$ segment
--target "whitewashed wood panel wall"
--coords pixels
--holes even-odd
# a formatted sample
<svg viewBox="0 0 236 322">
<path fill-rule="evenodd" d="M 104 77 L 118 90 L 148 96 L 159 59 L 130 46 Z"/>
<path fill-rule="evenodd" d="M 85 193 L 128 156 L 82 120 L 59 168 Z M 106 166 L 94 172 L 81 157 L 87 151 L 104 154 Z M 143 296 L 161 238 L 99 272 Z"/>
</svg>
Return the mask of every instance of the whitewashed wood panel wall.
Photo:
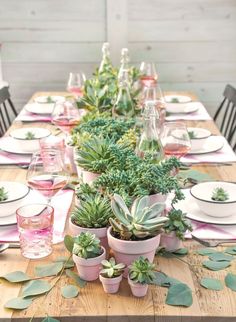
<svg viewBox="0 0 236 322">
<path fill-rule="evenodd" d="M 120 50 L 121 46 L 129 46 L 132 62 L 137 64 L 142 60 L 153 61 L 157 63 L 161 85 L 164 90 L 187 90 L 196 92 L 212 114 L 221 100 L 224 87 L 228 82 L 236 87 L 236 0 L 85 0 L 0 0 L 0 42 L 2 46 L 3 76 L 10 83 L 12 95 L 19 108 L 25 103 L 32 93 L 38 90 L 64 90 L 69 71 L 83 69 L 89 76 L 102 57 L 100 52 L 102 43 L 108 40 L 112 47 L 112 55 L 115 62 L 119 61 Z"/>
</svg>

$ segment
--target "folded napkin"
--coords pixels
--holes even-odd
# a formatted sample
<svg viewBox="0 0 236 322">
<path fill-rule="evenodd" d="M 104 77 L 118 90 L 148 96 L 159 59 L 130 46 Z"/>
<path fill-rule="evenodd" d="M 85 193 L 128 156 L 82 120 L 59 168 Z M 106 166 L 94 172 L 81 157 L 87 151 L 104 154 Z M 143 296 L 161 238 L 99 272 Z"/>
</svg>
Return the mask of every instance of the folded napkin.
<svg viewBox="0 0 236 322">
<path fill-rule="evenodd" d="M 223 162 L 221 163 L 228 162 L 236 162 L 236 155 L 225 138 L 221 136 L 215 136 L 214 139 L 218 142 L 222 142 L 223 146 L 221 149 L 215 152 L 208 153 L 202 154 L 189 154 L 181 158 L 182 163 L 192 163 L 192 164 L 201 162 L 208 163 L 213 163 L 217 162 L 218 163 Z"/>
<path fill-rule="evenodd" d="M 53 240 L 53 244 L 56 244 L 62 242 L 64 237 L 64 233 L 65 225 L 67 217 L 72 201 L 74 192 L 71 190 L 61 190 L 57 195 L 52 198 L 51 204 L 54 209 L 54 223 Z M 16 224 L 10 226 L 0 226 L 0 242 L 19 242 L 19 236 Z M 27 202 L 24 204 L 37 203 L 45 203 L 45 199 L 35 191 L 31 191 L 27 198 Z"/>
<path fill-rule="evenodd" d="M 22 109 L 20 113 L 18 115 L 15 120 L 17 121 L 28 122 L 51 122 L 51 117 L 48 115 L 37 114 L 31 113 L 27 111 L 24 109 Z"/>
<path fill-rule="evenodd" d="M 166 117 L 166 121 L 188 120 L 210 120 L 212 119 L 210 115 L 208 113 L 206 109 L 201 102 L 190 102 L 185 104 L 185 105 L 191 107 L 195 108 L 194 107 L 198 108 L 197 111 L 191 113 L 175 114 L 171 114 L 167 116 Z M 167 105 L 169 104 L 167 103 L 166 103 Z"/>
</svg>

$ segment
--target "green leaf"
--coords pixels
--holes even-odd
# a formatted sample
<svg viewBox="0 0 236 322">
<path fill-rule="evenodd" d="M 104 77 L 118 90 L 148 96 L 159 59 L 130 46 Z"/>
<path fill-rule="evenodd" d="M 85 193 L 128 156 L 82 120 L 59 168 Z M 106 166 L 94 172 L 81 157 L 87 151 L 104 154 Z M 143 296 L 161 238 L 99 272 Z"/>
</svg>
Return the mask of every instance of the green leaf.
<svg viewBox="0 0 236 322">
<path fill-rule="evenodd" d="M 153 284 L 164 287 L 170 287 L 172 285 L 181 283 L 180 281 L 174 278 L 167 276 L 165 273 L 161 272 L 154 272 L 155 278 L 152 283 Z"/>
<path fill-rule="evenodd" d="M 51 289 L 51 285 L 48 282 L 40 280 L 32 280 L 23 288 L 22 295 L 23 298 L 27 297 L 32 296 L 43 294 L 47 292 Z"/>
<path fill-rule="evenodd" d="M 230 262 L 228 261 L 214 261 L 208 260 L 210 261 L 205 261 L 203 262 L 203 266 L 211 270 L 216 271 L 224 269 L 228 267 L 229 265 L 230 267 Z"/>
<path fill-rule="evenodd" d="M 231 289 L 231 290 L 236 292 L 236 275 L 231 273 L 228 273 L 225 278 L 225 283 L 227 287 Z"/>
<path fill-rule="evenodd" d="M 56 275 L 61 271 L 63 267 L 63 263 L 61 262 L 57 262 L 59 263 L 55 263 L 49 264 L 36 266 L 35 268 L 35 272 L 36 276 L 40 277 L 44 277 Z"/>
<path fill-rule="evenodd" d="M 78 288 L 74 285 L 67 285 L 62 287 L 61 288 L 61 293 L 63 297 L 68 298 L 72 298 L 77 297 L 77 296 L 79 292 Z"/>
<path fill-rule="evenodd" d="M 19 297 L 11 299 L 5 303 L 4 307 L 7 308 L 20 310 L 28 308 L 32 303 L 32 299 L 26 299 Z"/>
<path fill-rule="evenodd" d="M 181 248 L 173 252 L 174 254 L 184 256 L 188 254 L 188 249 L 186 248 Z"/>
<path fill-rule="evenodd" d="M 182 283 L 177 283 L 179 284 L 174 284 L 169 287 L 166 299 L 166 304 L 172 305 L 175 306 L 183 306 L 188 307 L 192 305 L 193 301 L 192 296 L 192 292 L 191 290 L 186 284 Z"/>
<path fill-rule="evenodd" d="M 221 252 L 216 252 L 218 253 L 211 254 L 209 257 L 210 260 L 215 261 L 231 261 L 235 258 L 233 256 L 225 254 Z"/>
<path fill-rule="evenodd" d="M 196 251 L 196 253 L 200 255 L 205 256 L 212 254 L 216 252 L 217 251 L 211 248 L 203 248 L 201 249 Z"/>
<path fill-rule="evenodd" d="M 212 177 L 209 175 L 196 170 L 186 170 L 188 171 L 180 172 L 179 176 L 182 178 L 187 179 L 189 179 L 198 182 L 202 182 L 212 180 Z"/>
<path fill-rule="evenodd" d="M 203 287 L 208 289 L 213 290 L 219 291 L 223 289 L 223 286 L 221 281 L 214 278 L 202 278 L 200 282 L 200 283 Z"/>
<path fill-rule="evenodd" d="M 82 288 L 86 285 L 86 281 L 85 281 L 78 276 L 77 274 L 72 271 L 68 269 L 65 271 L 67 276 L 73 279 L 77 284 L 78 285 Z"/>
<path fill-rule="evenodd" d="M 55 319 L 48 316 L 41 321 L 42 322 L 60 322 L 60 320 Z"/>
<path fill-rule="evenodd" d="M 74 238 L 72 236 L 66 235 L 64 238 L 64 243 L 66 247 L 67 251 L 68 250 L 71 254 L 73 249 L 74 243 Z"/>
<path fill-rule="evenodd" d="M 228 247 L 225 249 L 225 253 L 231 254 L 232 255 L 236 255 L 236 246 L 230 246 L 232 247 Z"/>
<path fill-rule="evenodd" d="M 69 268 L 73 268 L 75 265 L 73 261 L 74 260 L 68 260 L 68 257 L 64 256 L 61 256 L 57 258 L 53 261 L 56 262 L 62 262 L 64 266 L 64 268 L 69 269 Z"/>
<path fill-rule="evenodd" d="M 3 278 L 8 281 L 13 283 L 22 282 L 28 281 L 32 279 L 23 272 L 21 271 L 15 271 L 10 273 L 9 273 L 3 276 L 0 276 L 0 278 Z"/>
</svg>

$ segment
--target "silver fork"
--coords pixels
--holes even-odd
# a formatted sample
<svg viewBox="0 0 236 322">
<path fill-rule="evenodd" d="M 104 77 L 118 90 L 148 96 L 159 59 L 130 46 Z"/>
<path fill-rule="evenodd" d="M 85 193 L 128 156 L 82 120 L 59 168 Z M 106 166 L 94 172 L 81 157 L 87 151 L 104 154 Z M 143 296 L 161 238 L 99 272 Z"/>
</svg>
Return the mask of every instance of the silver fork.
<svg viewBox="0 0 236 322">
<path fill-rule="evenodd" d="M 199 238 L 192 234 L 191 235 L 193 240 L 194 240 L 207 247 L 217 247 L 219 245 L 228 243 L 232 243 L 236 244 L 236 239 L 229 239 L 217 241 L 211 241 L 203 240 Z"/>
</svg>

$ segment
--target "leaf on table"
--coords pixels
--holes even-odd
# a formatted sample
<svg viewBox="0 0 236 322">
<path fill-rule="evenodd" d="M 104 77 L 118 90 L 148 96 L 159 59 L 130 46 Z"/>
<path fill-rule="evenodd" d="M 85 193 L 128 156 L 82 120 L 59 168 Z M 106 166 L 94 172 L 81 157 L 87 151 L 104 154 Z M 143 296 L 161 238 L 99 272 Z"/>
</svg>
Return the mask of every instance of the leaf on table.
<svg viewBox="0 0 236 322">
<path fill-rule="evenodd" d="M 217 252 L 215 253 L 210 255 L 209 258 L 210 260 L 215 261 L 231 261 L 235 258 L 233 256 L 225 254 L 221 252 Z"/>
<path fill-rule="evenodd" d="M 31 279 L 30 277 L 23 272 L 21 271 L 15 271 L 10 273 L 9 273 L 3 276 L 0 276 L 0 278 L 3 278 L 8 281 L 14 283 L 30 281 Z"/>
<path fill-rule="evenodd" d="M 188 249 L 186 248 L 181 248 L 175 251 L 173 251 L 173 254 L 178 255 L 184 256 L 188 254 Z"/>
<path fill-rule="evenodd" d="M 230 246 L 232 247 L 227 247 L 224 252 L 232 255 L 236 255 L 236 246 Z"/>
<path fill-rule="evenodd" d="M 68 269 L 65 271 L 67 276 L 71 278 L 82 288 L 86 285 L 86 281 L 85 281 L 79 277 L 76 273 Z"/>
<path fill-rule="evenodd" d="M 231 289 L 231 290 L 236 292 L 236 275 L 231 273 L 228 273 L 225 278 L 225 283 L 227 287 Z"/>
<path fill-rule="evenodd" d="M 53 276 L 58 274 L 62 269 L 63 267 L 63 263 L 61 262 L 56 262 L 58 263 L 53 263 L 44 265 L 40 265 L 35 267 L 35 272 L 36 276 L 41 277 Z"/>
<path fill-rule="evenodd" d="M 208 289 L 213 290 L 219 291 L 223 289 L 223 285 L 221 281 L 217 279 L 213 278 L 202 278 L 200 282 L 201 286 L 203 286 L 203 287 Z"/>
<path fill-rule="evenodd" d="M 214 261 L 208 260 L 210 261 L 205 261 L 202 263 L 204 267 L 205 267 L 211 270 L 216 271 L 224 269 L 231 265 L 229 261 Z"/>
<path fill-rule="evenodd" d="M 64 298 L 74 298 L 78 296 L 79 292 L 79 290 L 77 286 L 73 285 L 68 285 L 61 287 L 61 293 Z"/>
<path fill-rule="evenodd" d="M 42 322 L 60 322 L 60 320 L 55 319 L 51 317 L 48 316 L 41 321 Z"/>
<path fill-rule="evenodd" d="M 28 308 L 32 303 L 32 299 L 25 299 L 21 297 L 17 297 L 17 298 L 10 299 L 10 300 L 6 302 L 4 306 L 5 308 L 21 310 Z"/>
<path fill-rule="evenodd" d="M 174 284 L 169 287 L 165 303 L 169 305 L 178 306 L 183 306 L 188 307 L 192 305 L 193 301 L 192 296 L 192 292 L 190 288 L 186 284 L 182 283 L 177 283 L 179 284 Z"/>
<path fill-rule="evenodd" d="M 47 292 L 51 289 L 51 285 L 48 282 L 40 280 L 32 280 L 23 288 L 22 293 L 22 297 L 25 298 L 31 296 L 35 296 L 43 294 Z"/>
<path fill-rule="evenodd" d="M 73 268 L 75 265 L 73 261 L 74 260 L 69 260 L 68 257 L 64 256 L 61 256 L 57 258 L 53 261 L 56 262 L 62 262 L 64 266 L 64 268 L 69 269 L 69 268 Z"/>
<path fill-rule="evenodd" d="M 181 283 L 180 281 L 174 278 L 167 276 L 165 273 L 161 272 L 154 272 L 155 278 L 153 282 L 151 283 L 153 284 L 164 287 L 170 287 L 172 285 L 176 284 Z"/>
<path fill-rule="evenodd" d="M 74 238 L 72 236 L 68 235 L 67 234 L 64 238 L 64 243 L 66 247 L 67 251 L 68 250 L 71 254 L 73 249 L 74 243 Z"/>
<path fill-rule="evenodd" d="M 213 179 L 209 174 L 203 173 L 197 170 L 190 169 L 190 170 L 185 171 L 181 171 L 178 176 L 181 178 L 185 179 L 189 179 L 197 182 L 201 182 L 208 181 Z"/>
<path fill-rule="evenodd" d="M 202 256 L 206 256 L 210 255 L 217 252 L 215 251 L 217 250 L 215 250 L 211 248 L 202 248 L 198 250 L 197 249 L 196 253 Z"/>
</svg>

